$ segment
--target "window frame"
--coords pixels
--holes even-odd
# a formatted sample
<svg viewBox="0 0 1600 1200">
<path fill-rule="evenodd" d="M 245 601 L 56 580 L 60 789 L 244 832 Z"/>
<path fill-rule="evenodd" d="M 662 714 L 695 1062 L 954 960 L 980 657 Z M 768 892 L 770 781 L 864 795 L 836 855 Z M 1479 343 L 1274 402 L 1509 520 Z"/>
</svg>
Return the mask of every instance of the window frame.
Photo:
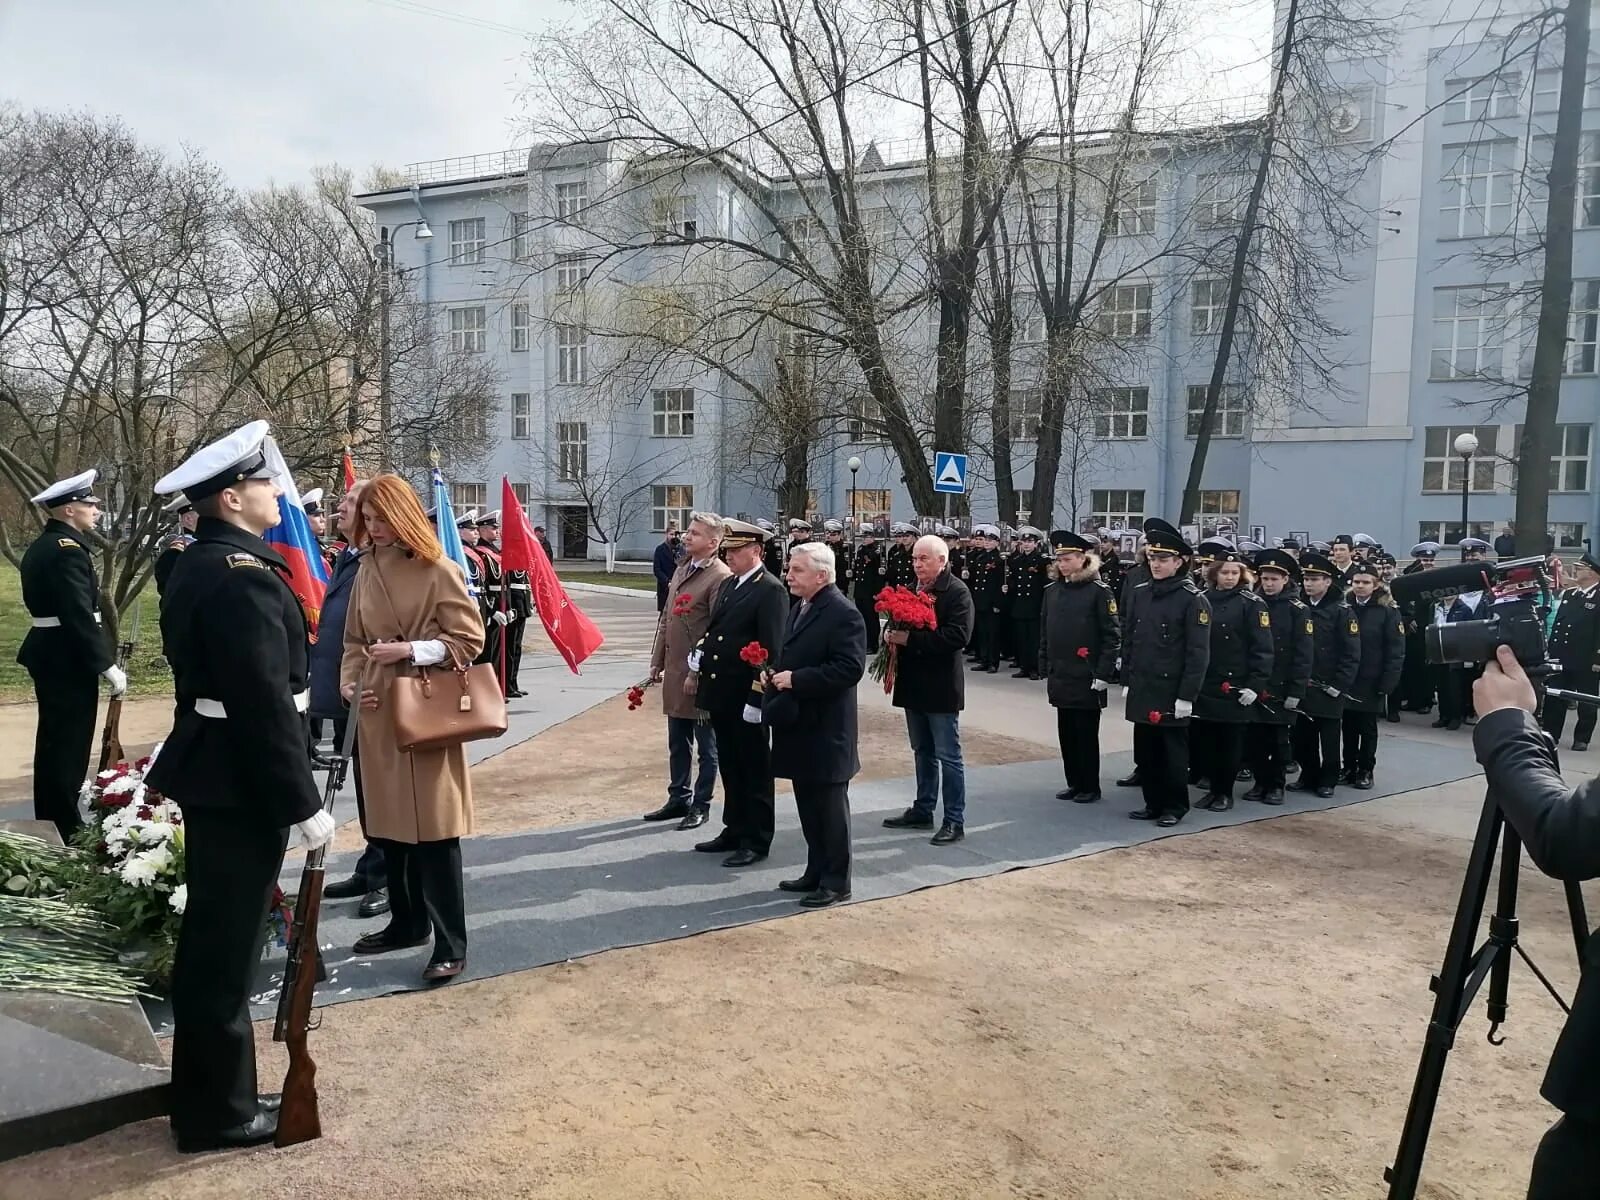
<svg viewBox="0 0 1600 1200">
<path fill-rule="evenodd" d="M 1142 530 L 1146 515 L 1146 489 L 1090 489 L 1091 518 L 1098 527 L 1121 528 L 1131 530 Z M 1121 506 L 1111 504 L 1112 499 L 1121 497 Z M 1138 500 L 1137 508 L 1133 507 L 1132 501 L 1135 496 Z"/>
<path fill-rule="evenodd" d="M 529 350 L 531 342 L 531 307 L 526 301 L 515 301 L 510 306 L 510 353 L 523 353 Z"/>
<path fill-rule="evenodd" d="M 1096 438 L 1101 440 L 1128 441 L 1148 440 L 1149 434 L 1149 386 L 1130 386 L 1099 389 L 1095 394 L 1094 429 Z M 1109 407 L 1109 400 L 1128 401 L 1125 407 Z M 1116 432 L 1120 425 L 1125 425 L 1127 432 Z M 1142 405 L 1134 404 L 1141 399 Z"/>
<path fill-rule="evenodd" d="M 1432 337 L 1430 343 L 1428 380 L 1435 381 L 1502 379 L 1505 371 L 1505 327 L 1506 299 L 1502 285 L 1489 283 L 1433 288 Z M 1473 369 L 1462 371 L 1459 360 L 1466 352 L 1473 356 Z M 1464 326 L 1476 327 L 1476 335 L 1469 343 L 1460 337 Z M 1441 299 L 1450 296 L 1451 312 L 1441 316 Z M 1462 298 L 1476 293 L 1477 301 L 1463 309 Z M 1449 329 L 1448 345 L 1442 345 L 1441 331 L 1447 325 Z M 1446 366 L 1441 370 L 1441 353 L 1447 354 Z"/>
<path fill-rule="evenodd" d="M 652 532 L 664 533 L 669 523 L 675 524 L 678 529 L 686 529 L 691 515 L 694 510 L 694 485 L 681 483 L 660 483 L 651 485 Z"/>
<path fill-rule="evenodd" d="M 449 251 L 448 266 L 453 266 L 481 265 L 484 261 L 487 242 L 486 219 L 482 216 L 451 219 L 448 223 Z M 475 227 L 475 234 L 467 233 L 467 227 Z"/>
<path fill-rule="evenodd" d="M 1042 420 L 1044 392 L 1042 388 L 1013 389 L 1009 395 L 1009 424 L 1010 440 L 1014 442 L 1038 442 Z"/>
<path fill-rule="evenodd" d="M 511 407 L 512 427 L 511 436 L 513 440 L 529 440 L 532 435 L 532 417 L 531 392 L 512 392 L 511 397 Z"/>
<path fill-rule="evenodd" d="M 561 385 L 582 385 L 588 382 L 588 340 L 586 327 L 574 324 L 557 324 L 556 329 L 557 383 Z"/>
<path fill-rule="evenodd" d="M 450 345 L 451 351 L 457 353 L 484 353 L 487 349 L 488 322 L 486 305 L 462 305 L 453 307 L 448 310 Z M 476 313 L 477 322 L 474 326 L 468 323 L 468 316 Z"/>
<path fill-rule="evenodd" d="M 554 208 L 558 220 L 570 225 L 578 225 L 582 223 L 582 216 L 589 206 L 587 180 L 583 179 L 557 181 L 553 184 Z"/>
<path fill-rule="evenodd" d="M 694 388 L 674 388 L 652 389 L 651 436 L 659 438 L 692 438 L 695 434 L 696 397 Z"/>
<path fill-rule="evenodd" d="M 1441 148 L 1440 199 L 1438 214 L 1441 241 L 1507 236 L 1514 231 L 1517 217 L 1516 197 L 1521 174 L 1517 139 L 1491 138 L 1468 143 L 1448 144 Z M 1501 156 L 1509 156 L 1509 162 L 1497 161 Z"/>
<path fill-rule="evenodd" d="M 587 421 L 557 422 L 556 439 L 558 451 L 557 475 L 560 482 L 580 483 L 587 474 L 588 464 L 587 460 L 589 442 Z"/>
<path fill-rule="evenodd" d="M 1479 439 L 1480 451 L 1473 456 L 1472 474 L 1467 491 L 1477 494 L 1491 494 L 1497 490 L 1495 476 L 1499 461 L 1499 425 L 1457 426 L 1423 426 L 1421 493 L 1426 494 L 1448 495 L 1461 493 L 1462 481 L 1453 477 L 1455 470 L 1462 468 L 1462 458 L 1453 451 L 1454 439 L 1462 433 L 1470 432 Z M 1443 454 L 1430 453 L 1429 444 L 1436 431 L 1442 431 Z M 1439 483 L 1429 487 L 1430 466 L 1440 466 Z"/>
<path fill-rule="evenodd" d="M 1130 340 L 1144 339 L 1150 336 L 1153 323 L 1154 290 L 1152 283 L 1118 283 L 1105 290 L 1096 316 L 1100 332 L 1107 337 Z M 1124 299 L 1132 301 L 1124 307 Z"/>
<path fill-rule="evenodd" d="M 1212 439 L 1226 438 L 1236 439 L 1245 437 L 1249 411 L 1248 398 L 1240 385 L 1226 383 L 1222 389 L 1216 414 L 1218 421 L 1211 434 Z M 1188 384 L 1186 390 L 1185 437 L 1198 438 L 1198 422 L 1203 412 L 1205 396 L 1210 384 Z"/>
</svg>

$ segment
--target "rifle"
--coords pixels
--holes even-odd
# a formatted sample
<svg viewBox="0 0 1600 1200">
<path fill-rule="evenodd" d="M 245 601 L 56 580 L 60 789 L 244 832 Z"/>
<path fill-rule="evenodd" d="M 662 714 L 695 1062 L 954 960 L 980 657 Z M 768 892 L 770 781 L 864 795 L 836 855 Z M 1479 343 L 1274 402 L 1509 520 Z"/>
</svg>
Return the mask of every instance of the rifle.
<svg viewBox="0 0 1600 1200">
<path fill-rule="evenodd" d="M 125 759 L 125 752 L 120 739 L 120 719 L 123 703 L 123 693 L 109 698 L 97 772 L 102 772 Z M 117 665 L 125 671 L 134 646 L 132 641 L 122 643 L 118 646 Z"/>
<path fill-rule="evenodd" d="M 290 1062 L 283 1086 L 275 1146 L 285 1147 L 320 1138 L 321 1132 L 315 1078 L 316 1066 L 309 1052 L 308 1037 L 315 986 L 321 976 L 321 962 L 318 946 L 318 923 L 323 886 L 325 845 L 307 853 L 294 909 L 285 970 L 276 1013 L 273 1039 L 287 1044 Z M 329 763 L 322 808 L 330 814 L 347 774 L 356 733 L 359 710 L 351 708 L 338 750 Z"/>
</svg>

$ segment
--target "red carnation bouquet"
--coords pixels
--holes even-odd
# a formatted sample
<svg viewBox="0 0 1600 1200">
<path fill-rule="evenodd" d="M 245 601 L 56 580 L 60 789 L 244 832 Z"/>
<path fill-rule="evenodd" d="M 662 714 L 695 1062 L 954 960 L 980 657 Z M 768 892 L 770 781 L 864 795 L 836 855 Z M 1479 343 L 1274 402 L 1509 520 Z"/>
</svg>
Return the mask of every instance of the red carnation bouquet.
<svg viewBox="0 0 1600 1200">
<path fill-rule="evenodd" d="M 759 641 L 753 640 L 740 649 L 739 658 L 748 665 L 758 670 L 764 668 L 768 660 L 768 653 Z"/>
<path fill-rule="evenodd" d="M 628 688 L 627 695 L 628 708 L 630 712 L 642 707 L 646 690 L 652 686 L 654 681 L 649 677 Z"/>
<path fill-rule="evenodd" d="M 934 630 L 937 626 L 933 594 L 907 588 L 903 585 L 883 588 L 875 599 L 875 611 L 886 616 L 886 630 Z M 897 668 L 898 646 L 881 639 L 879 647 L 868 667 L 869 672 L 874 679 L 881 680 L 886 694 L 892 692 Z"/>
<path fill-rule="evenodd" d="M 674 616 L 681 617 L 686 617 L 692 608 L 694 600 L 689 592 L 681 593 L 675 598 L 672 611 Z"/>
</svg>

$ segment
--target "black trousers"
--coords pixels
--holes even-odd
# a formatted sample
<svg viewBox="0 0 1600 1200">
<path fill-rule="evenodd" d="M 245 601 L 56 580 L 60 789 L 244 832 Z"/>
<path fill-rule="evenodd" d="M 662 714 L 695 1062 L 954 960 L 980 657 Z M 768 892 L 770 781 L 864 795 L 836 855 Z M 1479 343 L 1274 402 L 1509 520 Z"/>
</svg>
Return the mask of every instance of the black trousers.
<svg viewBox="0 0 1600 1200">
<path fill-rule="evenodd" d="M 1471 710 L 1471 688 L 1479 673 L 1477 669 L 1449 666 L 1430 666 L 1438 696 L 1439 718 L 1448 721 L 1462 721 Z"/>
<path fill-rule="evenodd" d="M 1190 806 L 1188 788 L 1189 746 L 1189 730 L 1186 726 L 1135 724 L 1133 746 L 1134 758 L 1146 809 L 1156 813 L 1172 813 L 1180 816 L 1188 812 Z"/>
<path fill-rule="evenodd" d="M 1295 758 L 1301 766 L 1300 781 L 1311 787 L 1332 787 L 1337 784 L 1340 771 L 1340 741 L 1341 725 L 1339 716 L 1315 717 L 1301 712 L 1293 729 L 1292 744 Z"/>
<path fill-rule="evenodd" d="M 974 626 L 974 643 L 977 648 L 977 662 L 984 667 L 998 666 L 1000 659 L 1000 649 L 999 636 L 1001 619 L 1000 614 L 987 610 L 980 606 L 975 613 Z"/>
<path fill-rule="evenodd" d="M 1420 633 L 1406 634 L 1401 680 L 1398 690 L 1399 697 L 1404 704 L 1415 710 L 1431 708 L 1435 699 L 1436 668 L 1426 662 L 1424 636 Z M 1395 699 L 1391 696 L 1391 711 Z"/>
<path fill-rule="evenodd" d="M 1258 786 L 1264 790 L 1281 789 L 1285 786 L 1287 765 L 1292 759 L 1290 744 L 1291 725 L 1264 722 L 1255 722 L 1246 728 L 1246 760 L 1251 768 Z"/>
<path fill-rule="evenodd" d="M 1231 797 L 1243 759 L 1246 731 L 1252 726 L 1244 722 L 1204 721 L 1197 719 L 1192 722 L 1190 769 L 1207 780 L 1208 792 Z"/>
<path fill-rule="evenodd" d="M 1066 781 L 1071 791 L 1100 794 L 1100 749 L 1098 740 L 1101 714 L 1101 708 L 1072 708 L 1062 707 L 1057 709 L 1057 730 Z"/>
<path fill-rule="evenodd" d="M 857 596 L 854 603 L 863 618 L 866 628 L 867 649 L 868 655 L 876 653 L 879 644 L 880 632 L 880 618 L 874 607 L 876 599 Z"/>
<path fill-rule="evenodd" d="M 1592 1200 L 1596 1193 L 1596 1180 L 1600 1178 L 1600 1123 L 1566 1115 L 1550 1128 L 1543 1137 L 1534 1158 L 1527 1200 Z"/>
<path fill-rule="evenodd" d="M 505 689 L 505 682 L 500 659 L 500 647 L 503 633 L 502 627 L 495 623 L 491 616 L 485 622 L 485 637 L 484 648 L 477 661 L 491 664 L 501 684 L 503 692 Z"/>
<path fill-rule="evenodd" d="M 1559 743 L 1564 729 L 1569 705 L 1568 701 L 1547 696 L 1541 716 L 1541 727 Z M 1557 678 L 1557 686 L 1594 695 L 1600 687 L 1600 674 L 1588 672 L 1578 673 L 1562 672 Z M 1596 726 L 1597 710 L 1591 706 L 1581 704 L 1577 706 L 1577 718 L 1574 738 L 1574 742 L 1590 742 Z"/>
<path fill-rule="evenodd" d="M 267 913 L 287 843 L 288 831 L 251 822 L 242 810 L 183 809 L 187 903 L 176 949 L 171 996 L 174 1025 L 171 1077 L 171 1126 L 181 1134 L 200 1135 L 244 1123 L 256 1116 L 258 1088 L 249 1001 L 265 938 Z"/>
<path fill-rule="evenodd" d="M 387 886 L 387 878 L 382 849 L 368 836 L 364 849 L 353 869 L 352 875 L 362 880 L 369 892 Z M 352 742 L 352 759 L 349 772 L 354 782 L 359 823 L 365 837 L 366 831 L 364 792 L 360 771 L 359 742 Z M 343 744 L 348 718 L 334 718 L 332 722 L 334 747 L 336 753 Z"/>
<path fill-rule="evenodd" d="M 434 941 L 431 962 L 466 958 L 467 942 L 463 877 L 459 838 L 409 844 L 380 838 L 377 843 L 382 851 L 386 868 L 391 912 L 389 928 L 409 940 L 422 939 L 431 931 Z"/>
<path fill-rule="evenodd" d="M 847 892 L 851 886 L 851 851 L 848 782 L 837 783 L 795 780 L 793 784 L 799 818 L 807 847 L 807 863 L 803 878 L 817 881 L 819 887 Z"/>
<path fill-rule="evenodd" d="M 77 806 L 79 794 L 88 773 L 98 709 L 98 677 L 72 668 L 52 674 L 32 676 L 38 709 L 33 768 L 34 815 L 37 820 L 54 822 L 65 842 L 81 825 Z"/>
<path fill-rule="evenodd" d="M 506 627 L 505 636 L 509 637 L 506 653 L 506 670 L 505 689 L 510 690 L 519 690 L 518 677 L 523 650 L 523 638 L 528 624 L 528 616 L 519 614 L 516 620 Z"/>
<path fill-rule="evenodd" d="M 768 734 L 766 726 L 744 722 L 738 710 L 729 715 L 712 714 L 712 726 L 716 737 L 719 767 L 724 787 L 723 837 L 738 841 L 738 846 L 764 855 L 769 852 L 775 825 L 775 803 Z"/>
<path fill-rule="evenodd" d="M 1375 770 L 1378 741 L 1378 713 L 1346 709 L 1341 718 L 1343 761 L 1346 768 L 1368 772 Z"/>
<path fill-rule="evenodd" d="M 1020 670 L 1025 671 L 1031 675 L 1039 674 L 1038 656 L 1040 637 L 1040 616 L 1036 613 L 1029 616 L 1011 618 L 1012 642 Z"/>
</svg>

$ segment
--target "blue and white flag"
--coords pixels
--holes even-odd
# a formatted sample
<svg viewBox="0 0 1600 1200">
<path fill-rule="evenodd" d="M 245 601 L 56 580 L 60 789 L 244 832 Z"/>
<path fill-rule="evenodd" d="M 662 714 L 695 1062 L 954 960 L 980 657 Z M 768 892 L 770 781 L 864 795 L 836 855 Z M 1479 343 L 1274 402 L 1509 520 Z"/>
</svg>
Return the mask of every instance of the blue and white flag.
<svg viewBox="0 0 1600 1200">
<path fill-rule="evenodd" d="M 433 506 L 437 517 L 437 532 L 446 557 L 459 567 L 468 586 L 469 592 L 476 595 L 477 590 L 472 584 L 472 576 L 451 504 L 448 488 L 439 469 L 434 467 L 432 473 Z"/>
</svg>

